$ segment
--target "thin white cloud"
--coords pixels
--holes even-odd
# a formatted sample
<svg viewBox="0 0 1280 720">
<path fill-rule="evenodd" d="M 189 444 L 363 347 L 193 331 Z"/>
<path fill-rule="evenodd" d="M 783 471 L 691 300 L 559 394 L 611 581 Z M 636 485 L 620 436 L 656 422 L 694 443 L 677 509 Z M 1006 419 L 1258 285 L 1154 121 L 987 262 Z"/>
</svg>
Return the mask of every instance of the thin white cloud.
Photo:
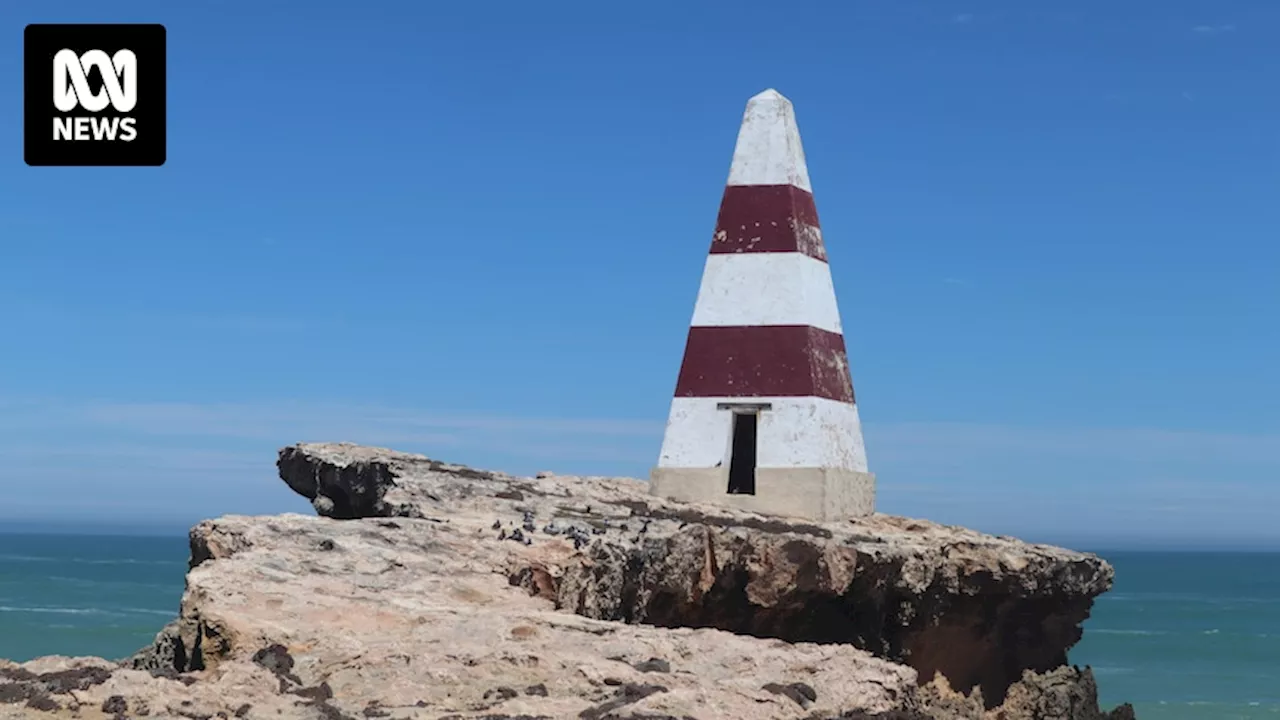
<svg viewBox="0 0 1280 720">
<path fill-rule="evenodd" d="M 968 423 L 900 423 L 882 424 L 869 423 L 869 447 L 873 440 L 898 452 L 915 454 L 922 451 L 968 457 L 1014 452 L 1022 456 L 1035 455 L 1048 459 L 1060 456 L 1090 457 L 1096 460 L 1137 459 L 1158 461 L 1181 460 L 1221 460 L 1258 462 L 1280 469 L 1280 433 L 1233 433 L 1150 428 L 1066 427 L 1038 427 Z"/>
<path fill-rule="evenodd" d="M 6 472 L 28 472 L 53 465 L 73 466 L 78 465 L 92 469 L 96 472 L 122 467 L 161 470 L 185 471 L 195 468 L 210 472 L 240 472 L 258 470 L 264 468 L 264 459 L 259 453 L 215 450 L 198 447 L 176 447 L 171 444 L 119 444 L 95 442 L 85 444 L 41 445 L 8 442 L 0 445 L 0 457 L 4 458 Z"/>
<path fill-rule="evenodd" d="M 63 431 L 103 431 L 153 439 L 147 443 L 129 445 L 134 450 L 174 436 L 242 441 L 344 440 L 356 435 L 364 442 L 391 444 L 402 441 L 460 444 L 496 436 L 521 443 L 537 440 L 537 446 L 570 449 L 585 440 L 597 448 L 603 439 L 616 446 L 649 445 L 660 441 L 665 419 L 529 417 L 471 414 L 358 404 L 283 401 L 246 403 L 64 401 L 0 400 L 0 430 L 38 429 L 47 437 Z M 1030 426 L 955 422 L 878 422 L 866 420 L 869 448 L 877 458 L 965 462 L 997 456 L 1036 457 L 1053 461 L 1067 456 L 1104 461 L 1207 461 L 1258 464 L 1280 470 L 1280 433 L 1239 433 L 1123 427 Z"/>
<path fill-rule="evenodd" d="M 612 474 L 643 474 L 656 457 L 664 423 L 660 420 L 502 416 L 420 410 L 359 404 L 284 401 L 240 403 L 63 401 L 0 400 L 0 453 L 13 471 L 36 472 L 42 465 L 72 475 L 94 468 L 96 472 L 115 472 L 130 468 L 147 471 L 246 473 L 256 469 L 271 472 L 275 449 L 300 441 L 348 441 L 424 453 L 433 457 L 514 472 L 532 472 L 539 469 Z"/>
<path fill-rule="evenodd" d="M 90 507 L 90 498 L 103 494 L 119 505 L 189 517 L 236 512 L 275 512 L 294 508 L 297 498 L 275 479 L 275 450 L 292 442 L 347 440 L 423 453 L 444 460 L 521 473 L 547 469 L 555 472 L 644 477 L 657 456 L 663 428 L 662 418 L 546 418 L 471 414 L 354 404 L 310 402 L 202 403 L 0 400 L 0 487 L 21 487 L 21 503 L 8 507 Z M 1144 428 L 1037 427 L 955 422 L 876 422 L 872 416 L 865 425 L 871 466 L 878 476 L 882 510 L 1014 534 L 1112 531 L 1175 534 L 1180 530 L 1259 532 L 1280 499 L 1280 433 L 1240 433 Z"/>
<path fill-rule="evenodd" d="M 203 332 L 222 332 L 256 334 L 271 334 L 328 331 L 347 326 L 343 317 L 287 316 L 256 313 L 172 312 L 162 310 L 113 310 L 108 312 L 91 308 L 71 308 L 40 304 L 16 304 L 0 308 L 0 320 L 21 323 L 38 323 L 43 326 L 73 332 L 78 328 L 89 326 L 99 329 L 110 328 L 121 331 L 144 331 L 184 333 Z"/>
<path fill-rule="evenodd" d="M 577 464 L 589 470 L 591 463 L 606 463 L 612 465 L 624 464 L 636 467 L 644 467 L 652 464 L 657 458 L 657 443 L 639 443 L 630 447 L 613 444 L 603 445 L 592 443 L 568 443 L 564 442 L 536 443 L 520 442 L 505 444 L 502 448 L 504 452 L 526 458 L 542 460 L 550 471 L 557 471 L 556 464 L 567 458 L 573 458 Z"/>
<path fill-rule="evenodd" d="M 654 421 L 607 419 L 574 419 L 539 417 L 497 416 L 435 412 L 367 405 L 276 402 L 272 403 L 216 404 L 182 403 L 90 403 L 76 407 L 72 413 L 87 421 L 158 435 L 172 434 L 217 436 L 251 439 L 273 439 L 285 432 L 311 436 L 338 435 L 381 436 L 393 441 L 455 442 L 459 431 L 516 432 L 532 434 L 645 437 L 661 431 L 662 424 Z"/>
<path fill-rule="evenodd" d="M 974 17 L 972 13 L 961 13 L 953 16 L 951 21 L 957 24 L 967 24 L 973 21 Z"/>
</svg>

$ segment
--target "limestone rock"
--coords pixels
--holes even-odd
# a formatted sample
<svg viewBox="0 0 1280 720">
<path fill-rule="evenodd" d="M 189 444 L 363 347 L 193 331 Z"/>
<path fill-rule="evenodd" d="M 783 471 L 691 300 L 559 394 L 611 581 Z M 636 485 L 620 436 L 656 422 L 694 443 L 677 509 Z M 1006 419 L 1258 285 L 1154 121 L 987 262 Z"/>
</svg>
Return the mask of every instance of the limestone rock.
<svg viewBox="0 0 1280 720">
<path fill-rule="evenodd" d="M 394 452 L 348 445 L 298 445 L 280 452 L 280 476 L 325 516 L 226 517 L 202 522 L 191 531 L 191 567 L 178 619 L 147 649 L 122 664 L 87 658 L 44 658 L 21 665 L 0 662 L 0 718 L 441 718 L 744 719 L 1124 720 L 1099 711 L 1090 671 L 1061 666 L 1094 597 L 1110 587 L 1112 569 L 1096 557 L 912 520 L 877 515 L 856 522 L 817 525 L 658 501 L 636 480 L 574 477 L 515 478 Z"/>
<path fill-rule="evenodd" d="M 308 498 L 324 497 L 333 502 L 333 517 L 378 516 L 503 518 L 525 514 L 574 528 L 582 553 L 552 569 L 514 568 L 539 582 L 560 608 L 588 617 L 669 627 L 714 627 L 736 633 L 798 641 L 847 643 L 913 667 L 927 678 L 939 671 L 965 693 L 981 684 L 987 697 L 998 700 L 1025 670 L 1044 672 L 1063 665 L 1096 596 L 1110 589 L 1114 570 L 1098 557 L 918 520 L 880 515 L 839 523 L 790 522 L 717 507 L 673 504 L 648 495 L 645 482 L 613 478 L 521 478 L 447 465 L 421 456 L 347 444 L 305 444 L 283 449 L 277 465 L 285 482 Z"/>
</svg>

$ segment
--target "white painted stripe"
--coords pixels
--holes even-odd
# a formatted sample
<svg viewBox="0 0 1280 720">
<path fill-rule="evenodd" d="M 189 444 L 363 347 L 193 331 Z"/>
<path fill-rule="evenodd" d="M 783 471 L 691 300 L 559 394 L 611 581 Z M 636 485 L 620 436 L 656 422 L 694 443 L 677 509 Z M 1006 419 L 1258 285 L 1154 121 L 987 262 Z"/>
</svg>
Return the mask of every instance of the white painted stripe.
<svg viewBox="0 0 1280 720">
<path fill-rule="evenodd" d="M 692 326 L 754 326 L 806 325 L 841 334 L 841 324 L 829 264 L 798 252 L 786 253 L 757 253 L 711 254 L 706 261 L 692 321 Z"/>
<path fill-rule="evenodd" d="M 738 136 L 728 181 L 728 185 L 793 185 L 811 193 L 812 191 L 793 106 L 790 101 L 775 90 L 769 89 L 751 98 L 748 102 Z"/>
<path fill-rule="evenodd" d="M 731 402 L 771 403 L 771 409 L 760 413 L 757 442 L 757 466 L 764 468 L 793 468 L 798 467 L 839 468 L 867 473 L 867 459 L 857 405 L 812 397 L 797 398 L 674 398 L 658 464 L 659 468 L 710 468 L 729 463 L 732 429 L 732 411 L 718 409 L 718 403 Z"/>
</svg>

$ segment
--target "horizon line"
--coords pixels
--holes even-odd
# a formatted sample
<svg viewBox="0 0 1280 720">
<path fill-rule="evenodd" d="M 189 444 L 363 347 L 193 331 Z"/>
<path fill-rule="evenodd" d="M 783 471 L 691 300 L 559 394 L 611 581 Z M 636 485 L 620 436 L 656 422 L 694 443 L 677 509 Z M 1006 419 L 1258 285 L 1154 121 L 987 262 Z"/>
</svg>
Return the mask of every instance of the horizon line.
<svg viewBox="0 0 1280 720">
<path fill-rule="evenodd" d="M 1280 554 L 1280 537 L 1254 538 L 1204 537 L 1174 538 L 1157 536 L 1120 538 L 1100 536 L 1096 538 L 1044 538 L 1007 533 L 984 533 L 993 536 L 1011 537 L 1030 544 L 1047 545 L 1100 555 L 1108 553 L 1149 553 L 1216 554 L 1231 553 Z M 30 519 L 0 516 L 0 536 L 41 535 L 120 537 L 183 537 L 200 521 L 221 517 L 217 515 L 190 522 L 175 519 L 171 521 L 146 521 L 74 519 Z M 281 513 L 249 514 L 256 517 L 272 517 Z"/>
</svg>

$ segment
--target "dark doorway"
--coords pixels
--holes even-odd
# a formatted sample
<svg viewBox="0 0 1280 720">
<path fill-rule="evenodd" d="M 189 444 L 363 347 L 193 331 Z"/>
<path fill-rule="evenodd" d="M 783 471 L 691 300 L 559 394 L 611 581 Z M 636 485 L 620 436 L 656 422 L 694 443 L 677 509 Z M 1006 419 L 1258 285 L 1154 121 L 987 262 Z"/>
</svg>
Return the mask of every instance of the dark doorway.
<svg viewBox="0 0 1280 720">
<path fill-rule="evenodd" d="M 728 494 L 755 494 L 755 474 L 757 457 L 757 413 L 734 413 L 732 446 L 729 471 Z"/>
</svg>

